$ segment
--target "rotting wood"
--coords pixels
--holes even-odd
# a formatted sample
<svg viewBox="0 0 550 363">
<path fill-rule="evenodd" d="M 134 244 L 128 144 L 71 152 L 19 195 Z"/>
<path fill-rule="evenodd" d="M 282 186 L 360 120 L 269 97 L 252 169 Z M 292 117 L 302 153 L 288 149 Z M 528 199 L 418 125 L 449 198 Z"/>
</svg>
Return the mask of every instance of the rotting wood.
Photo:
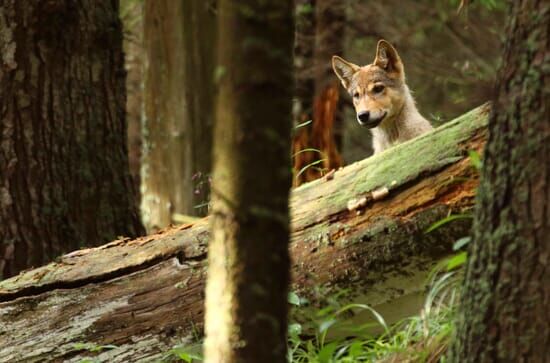
<svg viewBox="0 0 550 363">
<path fill-rule="evenodd" d="M 327 289 L 352 287 L 349 300 L 365 302 L 396 320 L 417 308 L 426 284 L 426 277 L 435 263 L 451 253 L 453 240 L 469 232 L 468 221 L 458 221 L 425 235 L 425 228 L 450 213 L 461 213 L 472 209 L 478 179 L 467 155 L 468 150 L 481 150 L 486 138 L 487 106 L 482 106 L 433 132 L 335 172 L 331 180 L 319 179 L 294 190 L 291 197 L 293 240 L 291 247 L 295 291 L 306 297 L 315 285 Z M 208 240 L 208 218 L 194 224 L 176 227 L 159 234 L 135 240 L 118 240 L 97 248 L 75 251 L 46 266 L 24 272 L 16 277 L 0 282 L 0 362 L 66 361 L 77 362 L 89 355 L 102 362 L 155 361 L 176 344 L 188 342 L 202 327 L 206 247 Z M 367 203 L 356 210 L 348 211 L 348 200 L 366 197 Z M 92 353 L 78 343 L 117 346 Z M 371 192 L 385 188 L 383 199 L 375 199 Z"/>
</svg>

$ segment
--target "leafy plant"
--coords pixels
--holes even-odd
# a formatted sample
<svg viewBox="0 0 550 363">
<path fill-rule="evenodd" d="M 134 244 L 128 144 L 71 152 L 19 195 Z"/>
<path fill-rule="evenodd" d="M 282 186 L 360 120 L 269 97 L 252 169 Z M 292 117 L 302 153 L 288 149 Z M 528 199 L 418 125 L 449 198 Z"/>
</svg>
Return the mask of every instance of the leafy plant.
<svg viewBox="0 0 550 363">
<path fill-rule="evenodd" d="M 176 358 L 187 363 L 196 363 L 204 361 L 202 355 L 200 352 L 202 347 L 197 344 L 192 346 L 179 345 L 170 350 L 167 354 L 163 359 L 164 362 L 168 361 L 172 358 Z"/>
<path fill-rule="evenodd" d="M 420 314 L 402 321 L 392 326 L 388 326 L 382 316 L 371 307 L 363 304 L 349 304 L 335 310 L 334 303 L 325 308 L 318 310 L 312 319 L 315 323 L 316 328 L 313 336 L 304 336 L 303 324 L 295 322 L 289 325 L 288 335 L 289 337 L 288 362 L 303 363 L 334 363 L 403 361 L 414 362 L 432 361 L 443 354 L 454 328 L 454 309 L 458 294 L 458 274 L 454 272 L 447 272 L 434 278 L 426 298 L 424 306 Z M 355 327 L 355 336 L 327 341 L 327 333 L 332 329 L 343 323 L 348 312 L 353 310 L 368 311 L 373 314 L 376 325 L 383 329 L 383 334 L 374 337 L 371 332 L 373 325 L 369 324 Z M 297 294 L 292 300 L 296 301 Z"/>
</svg>

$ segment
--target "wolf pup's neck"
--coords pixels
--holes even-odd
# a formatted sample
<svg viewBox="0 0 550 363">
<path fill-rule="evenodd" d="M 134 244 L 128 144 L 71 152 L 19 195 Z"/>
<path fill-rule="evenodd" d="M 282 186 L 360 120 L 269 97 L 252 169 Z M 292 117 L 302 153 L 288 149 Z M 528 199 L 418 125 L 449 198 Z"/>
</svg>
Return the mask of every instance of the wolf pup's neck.
<svg viewBox="0 0 550 363">
<path fill-rule="evenodd" d="M 380 152 L 396 144 L 406 141 L 432 130 L 431 124 L 422 116 L 418 110 L 408 87 L 404 85 L 405 100 L 402 109 L 391 119 L 383 123 L 378 127 L 371 130 L 373 135 L 373 145 L 375 154 Z"/>
</svg>

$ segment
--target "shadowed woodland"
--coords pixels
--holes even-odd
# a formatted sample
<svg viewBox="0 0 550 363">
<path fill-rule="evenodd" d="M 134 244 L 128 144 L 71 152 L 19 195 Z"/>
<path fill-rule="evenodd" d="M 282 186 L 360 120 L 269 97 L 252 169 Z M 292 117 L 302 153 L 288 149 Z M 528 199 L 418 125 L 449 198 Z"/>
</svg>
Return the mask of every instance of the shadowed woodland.
<svg viewBox="0 0 550 363">
<path fill-rule="evenodd" d="M 363 0 L 0 0 L 0 362 L 295 362 L 336 363 L 369 362 L 546 362 L 550 354 L 550 268 L 550 154 L 549 69 L 550 4 L 534 0 L 367 1 Z"/>
</svg>

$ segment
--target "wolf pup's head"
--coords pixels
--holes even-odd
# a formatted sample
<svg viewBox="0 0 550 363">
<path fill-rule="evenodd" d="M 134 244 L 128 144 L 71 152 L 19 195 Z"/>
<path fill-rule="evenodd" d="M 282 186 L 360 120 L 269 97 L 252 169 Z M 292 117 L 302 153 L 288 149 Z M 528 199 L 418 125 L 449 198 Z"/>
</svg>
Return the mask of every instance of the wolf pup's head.
<svg viewBox="0 0 550 363">
<path fill-rule="evenodd" d="M 360 67 L 337 56 L 333 56 L 332 61 L 333 69 L 343 85 L 352 96 L 359 124 L 369 128 L 375 128 L 387 120 L 393 119 L 402 109 L 405 102 L 405 78 L 403 64 L 395 48 L 385 40 L 379 40 L 377 47 L 376 56 L 372 64 Z"/>
</svg>

